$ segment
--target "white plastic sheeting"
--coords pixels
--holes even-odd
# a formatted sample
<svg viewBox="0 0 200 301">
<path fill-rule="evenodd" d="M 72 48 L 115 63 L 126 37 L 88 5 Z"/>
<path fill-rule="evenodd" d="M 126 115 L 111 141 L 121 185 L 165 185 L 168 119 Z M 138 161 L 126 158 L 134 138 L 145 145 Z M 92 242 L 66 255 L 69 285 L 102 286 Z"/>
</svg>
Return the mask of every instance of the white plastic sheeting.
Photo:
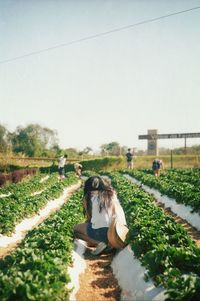
<svg viewBox="0 0 200 301">
<path fill-rule="evenodd" d="M 0 194 L 0 198 L 6 197 L 10 197 L 9 196 L 14 194 L 10 192 L 7 194 Z M 49 175 L 48 175 L 44 177 L 40 180 L 41 183 L 45 181 L 49 178 Z M 42 191 L 38 192 L 37 192 L 30 194 L 32 195 L 36 195 L 41 193 Z"/>
<path fill-rule="evenodd" d="M 0 198 L 8 197 L 14 193 L 10 193 L 10 192 L 7 194 L 0 194 Z"/>
<path fill-rule="evenodd" d="M 70 295 L 70 301 L 75 301 L 76 299 L 76 294 L 78 291 L 80 287 L 79 280 L 79 275 L 85 271 L 86 267 L 86 263 L 83 255 L 85 251 L 86 247 L 86 243 L 85 242 L 81 240 L 75 239 L 74 244 L 74 249 L 72 254 L 73 262 L 73 266 L 68 268 L 68 271 L 71 281 L 67 286 L 69 289 L 73 289 L 71 294 Z"/>
<path fill-rule="evenodd" d="M 49 178 L 49 175 L 47 175 L 40 180 L 41 183 L 45 181 Z"/>
<path fill-rule="evenodd" d="M 129 245 L 126 248 L 118 252 L 115 256 L 113 260 L 111 265 L 115 276 L 122 291 L 121 294 L 121 300 L 126 301 L 162 301 L 166 299 L 168 295 L 164 295 L 165 291 L 163 287 L 156 287 L 151 280 L 146 282 L 144 279 L 145 274 L 147 271 L 141 264 L 139 260 L 135 258 L 134 254 Z"/>
<path fill-rule="evenodd" d="M 115 276 L 121 289 L 121 301 L 164 301 L 168 296 L 164 294 L 165 292 L 164 287 L 155 287 L 154 283 L 150 280 L 146 282 L 144 279 L 146 270 L 141 264 L 139 260 L 135 258 L 134 254 L 129 245 L 126 248 L 118 252 L 114 257 L 111 264 L 114 276 Z M 70 301 L 76 301 L 76 294 L 80 288 L 79 279 L 79 275 L 85 271 L 86 266 L 84 258 L 85 246 L 87 245 L 81 240 L 75 240 L 75 245 L 73 253 L 73 266 L 68 269 L 69 274 L 71 279 L 71 283 L 67 287 L 73 290 L 70 297 Z"/>
<path fill-rule="evenodd" d="M 169 198 L 168 196 L 164 195 L 163 195 L 158 191 L 143 184 L 142 183 L 143 182 L 139 181 L 132 177 L 128 175 L 124 175 L 125 177 L 134 183 L 138 185 L 140 185 L 142 184 L 142 189 L 151 194 L 154 195 L 154 196 L 157 200 L 165 205 L 165 207 L 168 207 L 172 210 L 171 211 L 175 213 L 183 219 L 184 219 L 190 224 L 198 230 L 200 230 L 200 215 L 197 213 L 193 213 L 191 212 L 192 210 L 191 206 L 187 206 L 183 204 L 178 204 L 175 199 Z"/>
</svg>

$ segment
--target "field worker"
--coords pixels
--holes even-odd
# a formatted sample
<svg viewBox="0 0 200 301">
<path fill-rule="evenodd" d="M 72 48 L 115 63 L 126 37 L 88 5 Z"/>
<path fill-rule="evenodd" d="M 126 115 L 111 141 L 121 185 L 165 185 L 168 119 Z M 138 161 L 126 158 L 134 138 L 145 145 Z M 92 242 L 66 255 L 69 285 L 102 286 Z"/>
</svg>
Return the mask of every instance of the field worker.
<svg viewBox="0 0 200 301">
<path fill-rule="evenodd" d="M 67 157 L 68 157 L 66 153 L 65 155 L 60 157 L 58 167 L 58 171 L 60 179 L 61 180 L 65 178 L 65 165 Z"/>
<path fill-rule="evenodd" d="M 80 177 L 81 177 L 82 169 L 82 165 L 79 163 L 75 163 L 74 165 L 74 169 L 77 176 Z"/>
<path fill-rule="evenodd" d="M 152 164 L 152 168 L 154 176 L 159 176 L 160 174 L 160 169 L 163 168 L 163 164 L 162 160 L 161 160 L 157 158 L 153 160 Z"/>
<path fill-rule="evenodd" d="M 83 240 L 87 242 L 89 247 L 96 247 L 96 249 L 92 251 L 92 255 L 97 255 L 104 251 L 106 248 L 109 249 L 107 233 L 108 232 L 108 228 L 111 224 L 113 218 L 115 215 L 122 225 L 126 225 L 126 221 L 125 217 L 124 212 L 120 204 L 116 194 L 109 181 L 103 179 L 103 177 L 96 176 L 92 176 L 86 180 L 84 187 L 84 192 L 83 203 L 86 213 L 87 217 L 87 221 L 84 223 L 75 225 L 74 230 L 75 237 Z"/>
<path fill-rule="evenodd" d="M 130 148 L 129 148 L 127 153 L 126 154 L 127 165 L 127 169 L 132 169 L 133 167 L 133 153 L 132 153 Z"/>
</svg>

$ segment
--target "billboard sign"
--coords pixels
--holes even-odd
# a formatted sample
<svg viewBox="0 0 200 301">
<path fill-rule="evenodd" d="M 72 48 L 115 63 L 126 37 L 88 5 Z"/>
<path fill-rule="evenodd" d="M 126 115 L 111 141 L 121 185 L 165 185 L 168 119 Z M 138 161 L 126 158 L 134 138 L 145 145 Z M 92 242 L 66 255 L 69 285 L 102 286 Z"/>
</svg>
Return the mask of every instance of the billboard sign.
<svg viewBox="0 0 200 301">
<path fill-rule="evenodd" d="M 178 133 L 174 134 L 156 134 L 140 135 L 137 137 L 140 139 L 155 140 L 158 139 L 169 139 L 186 138 L 196 138 L 200 137 L 200 133 Z"/>
</svg>

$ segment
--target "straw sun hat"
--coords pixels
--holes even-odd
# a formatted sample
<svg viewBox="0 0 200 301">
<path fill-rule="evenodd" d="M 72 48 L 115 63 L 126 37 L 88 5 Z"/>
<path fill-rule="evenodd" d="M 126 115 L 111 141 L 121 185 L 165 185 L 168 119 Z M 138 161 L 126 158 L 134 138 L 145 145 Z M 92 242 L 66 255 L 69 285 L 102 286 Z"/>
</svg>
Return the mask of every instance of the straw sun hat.
<svg viewBox="0 0 200 301">
<path fill-rule="evenodd" d="M 124 248 L 127 245 L 126 240 L 128 233 L 129 230 L 127 226 L 119 223 L 116 218 L 114 218 L 108 230 L 107 237 L 108 235 L 108 240 L 110 244 L 113 248 L 120 249 Z"/>
</svg>

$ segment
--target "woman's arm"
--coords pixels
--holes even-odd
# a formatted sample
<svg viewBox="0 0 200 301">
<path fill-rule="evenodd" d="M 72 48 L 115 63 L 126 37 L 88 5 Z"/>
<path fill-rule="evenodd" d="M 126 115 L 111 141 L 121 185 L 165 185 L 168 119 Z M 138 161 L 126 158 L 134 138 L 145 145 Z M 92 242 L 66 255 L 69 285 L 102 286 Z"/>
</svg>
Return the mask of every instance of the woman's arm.
<svg viewBox="0 0 200 301">
<path fill-rule="evenodd" d="M 121 224 L 127 225 L 127 224 L 124 212 L 122 207 L 116 195 L 115 194 L 113 201 L 113 214 Z"/>
</svg>

